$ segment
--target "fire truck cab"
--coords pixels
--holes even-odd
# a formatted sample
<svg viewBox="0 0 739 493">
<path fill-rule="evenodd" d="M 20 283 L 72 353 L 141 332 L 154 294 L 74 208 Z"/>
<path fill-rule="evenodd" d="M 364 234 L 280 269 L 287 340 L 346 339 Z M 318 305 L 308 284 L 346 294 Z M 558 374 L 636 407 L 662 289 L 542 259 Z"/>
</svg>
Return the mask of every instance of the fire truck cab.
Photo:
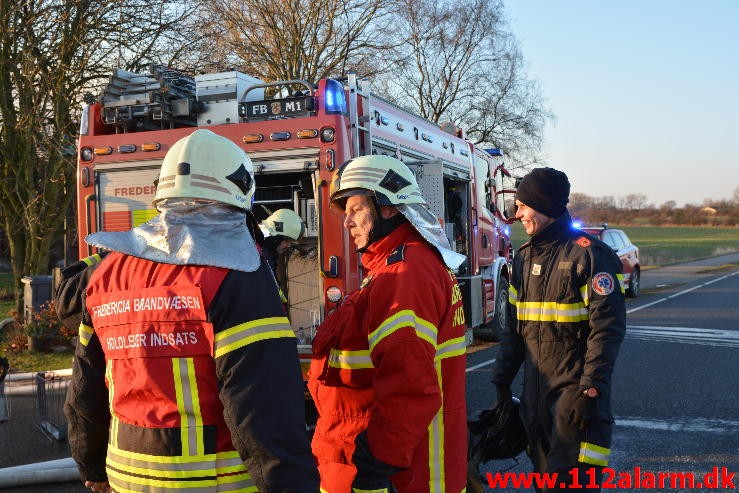
<svg viewBox="0 0 739 493">
<path fill-rule="evenodd" d="M 468 256 L 456 273 L 462 289 L 470 343 L 475 328 L 482 337 L 493 337 L 502 323 L 512 254 L 506 211 L 513 199 L 513 181 L 505 168 L 500 150 L 478 148 L 454 125 L 439 126 L 371 94 L 368 83 L 351 73 L 343 80 L 265 82 L 233 71 L 190 77 L 162 66 L 152 66 L 146 75 L 116 70 L 97 99 L 84 108 L 78 150 L 77 200 L 78 252 L 81 259 L 95 252 L 83 240 L 90 232 L 129 230 L 158 214 L 151 204 L 161 161 L 174 142 L 204 126 L 242 146 L 254 163 L 257 186 L 252 209 L 260 221 L 279 208 L 293 209 L 306 223 L 306 233 L 297 246 L 278 262 L 276 275 L 288 300 L 288 316 L 301 344 L 309 344 L 317 324 L 346 294 L 358 288 L 363 276 L 359 256 L 343 228 L 341 215 L 331 210 L 328 197 L 332 175 L 343 162 L 360 155 L 385 154 L 401 159 L 414 172 L 428 205 L 442 223 L 453 249 Z"/>
</svg>

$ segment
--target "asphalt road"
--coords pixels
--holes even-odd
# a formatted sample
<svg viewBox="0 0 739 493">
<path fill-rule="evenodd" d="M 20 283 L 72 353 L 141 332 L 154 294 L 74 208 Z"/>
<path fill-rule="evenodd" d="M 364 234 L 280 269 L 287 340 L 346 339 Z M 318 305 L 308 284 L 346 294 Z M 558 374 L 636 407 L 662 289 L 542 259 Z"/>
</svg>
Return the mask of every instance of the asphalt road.
<svg viewBox="0 0 739 493">
<path fill-rule="evenodd" d="M 642 272 L 642 293 L 639 298 L 627 301 L 628 330 L 615 371 L 613 405 L 617 421 L 610 466 L 616 471 L 633 471 L 634 466 L 646 471 L 692 471 L 701 476 L 715 467 L 725 467 L 739 474 L 739 395 L 735 381 L 739 372 L 736 350 L 739 345 L 739 253 Z M 0 468 L 18 465 L 68 457 L 68 444 L 47 438 L 34 424 L 36 413 L 33 397 L 15 396 L 11 397 L 11 420 L 0 424 Z M 496 345 L 475 346 L 468 357 L 467 397 L 470 416 L 490 405 L 494 399 L 494 390 L 489 382 L 491 365 L 497 353 Z M 76 482 L 8 488 L 2 491 L 10 493 L 71 493 L 89 491 Z M 485 472 L 503 471 L 523 472 L 531 470 L 530 462 L 522 454 L 517 465 L 514 461 L 495 461 L 484 465 Z M 669 491 L 710 491 L 706 489 L 675 489 Z M 534 491 L 497 489 L 493 491 Z"/>
</svg>

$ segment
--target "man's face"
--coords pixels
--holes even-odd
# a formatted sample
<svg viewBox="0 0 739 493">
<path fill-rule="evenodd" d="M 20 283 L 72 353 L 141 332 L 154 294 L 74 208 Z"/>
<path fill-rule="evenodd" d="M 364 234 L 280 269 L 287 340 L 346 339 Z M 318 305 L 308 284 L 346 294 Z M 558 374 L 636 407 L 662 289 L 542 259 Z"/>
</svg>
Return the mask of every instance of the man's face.
<svg viewBox="0 0 739 493">
<path fill-rule="evenodd" d="M 358 250 L 367 246 L 369 242 L 370 233 L 374 225 L 377 218 L 375 209 L 369 196 L 363 195 L 353 195 L 347 199 L 345 207 L 345 213 L 344 226 L 353 238 L 353 239 Z"/>
<path fill-rule="evenodd" d="M 529 207 L 518 200 L 515 201 L 517 208 L 515 218 L 521 220 L 526 232 L 530 236 L 532 236 L 540 231 L 556 220 Z"/>
<path fill-rule="evenodd" d="M 284 239 L 277 245 L 276 250 L 277 254 L 281 255 L 285 252 L 291 247 L 293 243 L 292 240 L 288 239 Z"/>
</svg>

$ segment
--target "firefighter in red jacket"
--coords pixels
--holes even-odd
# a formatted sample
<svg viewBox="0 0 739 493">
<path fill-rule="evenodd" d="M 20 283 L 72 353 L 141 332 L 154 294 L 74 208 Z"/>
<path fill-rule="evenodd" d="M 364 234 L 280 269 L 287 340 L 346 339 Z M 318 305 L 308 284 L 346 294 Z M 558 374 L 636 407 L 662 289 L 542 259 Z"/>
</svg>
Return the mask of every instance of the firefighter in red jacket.
<svg viewBox="0 0 739 493">
<path fill-rule="evenodd" d="M 154 202 L 161 215 L 127 232 L 93 234 L 86 239 L 89 244 L 112 251 L 104 258 L 88 258 L 89 267 L 69 271 L 68 284 L 59 291 L 60 316 L 67 321 L 76 318 L 71 311 L 82 309 L 72 380 L 65 405 L 71 449 L 86 485 L 95 491 L 282 492 L 318 492 L 318 476 L 305 431 L 302 381 L 295 336 L 280 305 L 276 284 L 267 263 L 261 260 L 245 220 L 254 190 L 252 163 L 236 144 L 207 130 L 198 130 L 174 144 L 163 161 Z M 81 293 L 81 305 L 70 302 L 75 286 Z"/>
<path fill-rule="evenodd" d="M 427 208 L 411 171 L 401 162 L 391 157 L 374 155 L 356 158 L 338 169 L 332 184 L 331 201 L 345 212 L 344 225 L 354 240 L 366 273 L 360 289 L 349 295 L 319 328 L 313 344 L 314 356 L 310 370 L 309 387 L 319 413 L 312 445 L 320 469 L 322 491 L 328 493 L 371 492 L 462 492 L 466 485 L 465 325 L 460 290 L 452 271 L 465 259 L 451 250 L 435 216 Z"/>
</svg>

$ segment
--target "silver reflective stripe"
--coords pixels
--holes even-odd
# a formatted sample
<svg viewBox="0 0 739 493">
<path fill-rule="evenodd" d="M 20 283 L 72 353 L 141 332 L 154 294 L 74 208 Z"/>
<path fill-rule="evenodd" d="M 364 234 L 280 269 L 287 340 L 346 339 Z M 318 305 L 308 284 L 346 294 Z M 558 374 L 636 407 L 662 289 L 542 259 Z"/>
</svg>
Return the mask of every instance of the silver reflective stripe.
<svg viewBox="0 0 739 493">
<path fill-rule="evenodd" d="M 411 311 L 407 310 L 401 312 L 389 318 L 384 322 L 374 331 L 370 334 L 368 338 L 370 350 L 372 350 L 379 341 L 396 330 L 403 327 L 415 327 L 415 317 Z"/>
<path fill-rule="evenodd" d="M 286 337 L 294 338 L 295 334 L 292 330 L 287 317 L 271 317 L 249 321 L 230 328 L 216 334 L 214 345 L 214 353 L 217 358 L 234 350 L 255 342 L 266 339 Z"/>
<path fill-rule="evenodd" d="M 78 329 L 78 333 L 79 341 L 82 345 L 87 346 L 89 343 L 94 332 L 93 328 L 81 323 Z"/>
<path fill-rule="evenodd" d="M 603 466 L 607 466 L 610 454 L 610 449 L 586 442 L 581 442 L 580 453 L 578 461 L 584 463 Z"/>
<path fill-rule="evenodd" d="M 369 350 L 359 350 L 353 351 L 333 349 L 332 347 L 329 357 L 329 367 L 348 369 L 357 369 L 374 368 L 370 355 Z"/>
<path fill-rule="evenodd" d="M 508 292 L 509 298 L 509 303 L 516 305 L 518 300 L 518 293 L 515 287 L 511 285 L 510 284 Z"/>
<path fill-rule="evenodd" d="M 435 359 L 438 360 L 461 355 L 466 353 L 467 344 L 464 336 L 459 338 L 453 339 L 440 344 L 437 348 Z"/>
</svg>

